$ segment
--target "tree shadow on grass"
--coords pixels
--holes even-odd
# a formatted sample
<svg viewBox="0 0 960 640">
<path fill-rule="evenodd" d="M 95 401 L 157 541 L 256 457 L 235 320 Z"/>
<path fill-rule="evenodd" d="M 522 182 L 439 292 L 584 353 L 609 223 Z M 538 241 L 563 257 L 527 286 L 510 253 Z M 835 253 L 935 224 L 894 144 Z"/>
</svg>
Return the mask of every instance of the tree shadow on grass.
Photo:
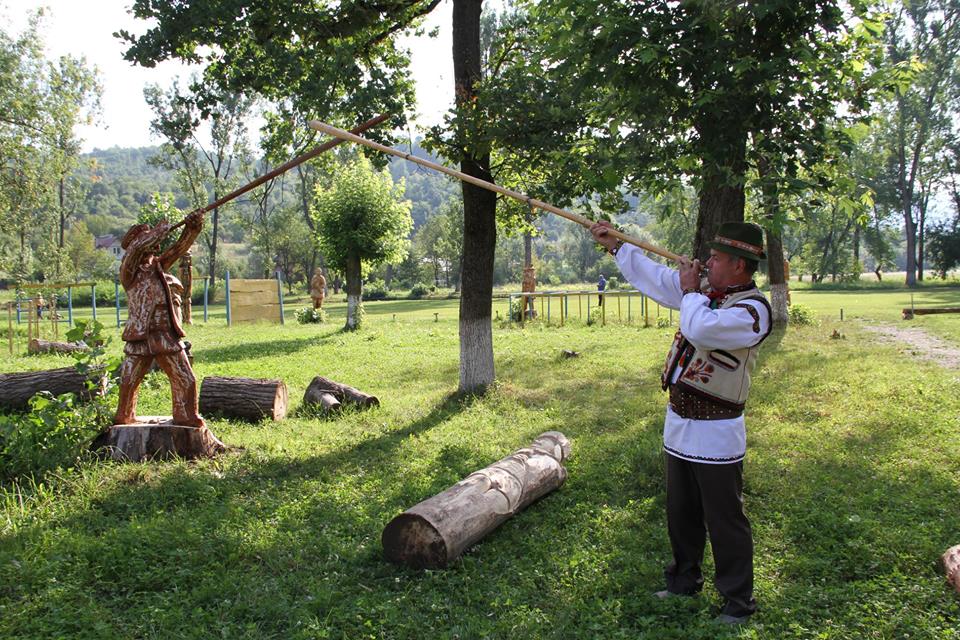
<svg viewBox="0 0 960 640">
<path fill-rule="evenodd" d="M 162 636 L 207 636 L 222 631 L 234 637 L 287 637 L 304 619 L 329 617 L 331 610 L 352 610 L 353 601 L 369 593 L 368 584 L 396 571 L 382 564 L 376 539 L 394 505 L 408 504 L 424 491 L 397 482 L 393 470 L 403 463 L 392 455 L 405 439 L 420 436 L 472 406 L 473 398 L 447 397 L 426 414 L 401 427 L 330 453 L 301 459 L 259 459 L 253 452 L 219 467 L 215 462 L 181 463 L 174 466 L 126 465 L 128 484 L 119 484 L 91 500 L 88 508 L 21 528 L 3 540 L 0 557 L 22 558 L 14 563 L 0 563 L 0 603 L 17 602 L 33 611 L 33 620 L 18 620 L 17 633 L 32 629 L 51 635 L 77 629 L 57 613 L 93 596 L 88 617 L 114 623 L 100 623 L 101 637 L 139 634 L 123 627 L 124 620 L 153 619 Z M 465 466 L 467 453 L 449 450 L 440 461 Z M 185 611 L 179 616 L 161 616 L 157 612 L 168 609 Z M 39 538 L 46 541 L 41 552 L 29 551 Z M 47 575 L 57 575 L 59 582 L 47 581 Z"/>
<path fill-rule="evenodd" d="M 238 361 L 261 357 L 274 357 L 292 354 L 327 341 L 338 334 L 334 333 L 327 335 L 308 336 L 292 339 L 282 339 L 267 341 L 257 341 L 256 343 L 208 348 L 199 347 L 194 349 L 194 356 L 201 362 L 217 363 L 227 361 Z"/>
</svg>

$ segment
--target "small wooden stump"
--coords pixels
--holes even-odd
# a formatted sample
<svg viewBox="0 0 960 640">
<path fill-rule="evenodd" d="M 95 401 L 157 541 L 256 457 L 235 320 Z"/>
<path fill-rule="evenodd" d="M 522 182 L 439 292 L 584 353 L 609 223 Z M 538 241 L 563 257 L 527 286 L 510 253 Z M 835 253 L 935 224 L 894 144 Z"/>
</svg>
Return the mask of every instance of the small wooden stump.
<svg viewBox="0 0 960 640">
<path fill-rule="evenodd" d="M 552 431 L 541 434 L 531 445 L 469 476 L 452 487 L 416 505 L 393 519 L 384 530 L 381 538 L 387 560 L 419 568 L 444 568 L 464 551 L 528 505 L 562 485 L 567 474 L 562 462 L 570 455 L 570 443 L 562 433 Z"/>
<path fill-rule="evenodd" d="M 220 413 L 225 416 L 234 417 L 252 421 L 258 421 L 266 417 L 276 421 L 285 417 L 287 409 L 288 399 L 287 387 L 282 380 L 209 376 L 203 379 L 199 396 L 199 407 L 201 414 Z"/>
<path fill-rule="evenodd" d="M 68 342 L 48 341 L 34 338 L 28 342 L 28 354 L 64 353 L 63 354 L 78 352 L 85 352 L 90 350 L 89 346 L 81 342 Z"/>
<path fill-rule="evenodd" d="M 960 545 L 956 545 L 946 550 L 941 559 L 946 575 L 948 581 L 955 589 L 960 594 Z"/>
<path fill-rule="evenodd" d="M 80 398 L 89 399 L 92 395 L 87 386 L 87 378 L 80 374 L 75 367 L 65 367 L 56 369 L 17 373 L 0 374 L 0 407 L 18 410 L 27 408 L 30 398 L 42 391 L 48 392 L 55 396 L 67 393 L 76 393 Z M 102 394 L 106 380 L 101 379 L 94 394 Z M 98 374 L 94 373 L 91 379 L 95 379 Z"/>
<path fill-rule="evenodd" d="M 378 398 L 360 391 L 352 387 L 326 378 L 322 376 L 316 376 L 309 385 L 304 395 L 303 405 L 315 405 L 319 404 L 324 414 L 340 411 L 345 404 L 354 404 L 363 407 L 379 406 Z"/>
<path fill-rule="evenodd" d="M 104 452 L 107 457 L 115 460 L 136 462 L 175 458 L 193 459 L 213 457 L 227 449 L 207 427 L 198 428 L 173 424 L 172 417 L 144 417 L 142 422 L 134 424 L 114 425 L 99 434 L 91 446 L 91 450 Z"/>
</svg>

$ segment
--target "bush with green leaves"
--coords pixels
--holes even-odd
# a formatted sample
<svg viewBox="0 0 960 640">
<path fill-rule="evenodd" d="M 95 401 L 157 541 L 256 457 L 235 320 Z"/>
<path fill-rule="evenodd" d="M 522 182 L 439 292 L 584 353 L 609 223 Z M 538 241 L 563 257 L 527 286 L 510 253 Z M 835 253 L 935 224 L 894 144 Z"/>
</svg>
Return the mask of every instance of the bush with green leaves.
<svg viewBox="0 0 960 640">
<path fill-rule="evenodd" d="M 615 290 L 619 289 L 621 285 L 619 279 L 616 277 L 612 277 L 607 280 L 606 287 L 609 290 Z"/>
<path fill-rule="evenodd" d="M 363 288 L 363 298 L 366 300 L 382 300 L 388 297 L 389 292 L 383 280 L 378 279 L 367 283 Z"/>
<path fill-rule="evenodd" d="M 413 286 L 408 297 L 412 299 L 420 299 L 425 297 L 429 294 L 430 290 L 426 284 L 421 283 L 417 283 L 413 285 Z"/>
<path fill-rule="evenodd" d="M 805 305 L 799 304 L 791 304 L 789 312 L 789 323 L 796 325 L 810 325 L 816 323 L 816 315 L 814 311 Z"/>
<path fill-rule="evenodd" d="M 91 440 L 110 423 L 112 415 L 112 401 L 107 399 L 107 393 L 113 385 L 113 379 L 104 376 L 105 372 L 113 370 L 118 362 L 106 356 L 109 339 L 102 334 L 103 326 L 99 321 L 78 321 L 75 327 L 66 333 L 67 340 L 74 342 L 83 341 L 90 347 L 89 351 L 73 353 L 78 371 L 89 379 L 91 400 L 82 400 L 72 393 L 55 397 L 44 391 L 31 398 L 28 412 L 0 416 L 0 479 L 8 480 L 30 476 L 38 477 L 54 470 L 73 466 L 85 456 Z"/>
<path fill-rule="evenodd" d="M 295 315 L 296 319 L 299 324 L 313 324 L 324 323 L 327 315 L 323 309 L 315 309 L 311 307 L 305 307 L 295 311 Z"/>
</svg>

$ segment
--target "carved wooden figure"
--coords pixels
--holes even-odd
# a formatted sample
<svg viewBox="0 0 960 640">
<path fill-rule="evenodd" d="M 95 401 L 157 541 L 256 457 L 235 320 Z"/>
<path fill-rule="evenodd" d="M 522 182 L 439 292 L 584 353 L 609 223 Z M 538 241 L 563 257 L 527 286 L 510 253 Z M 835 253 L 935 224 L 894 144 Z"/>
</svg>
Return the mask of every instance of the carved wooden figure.
<svg viewBox="0 0 960 640">
<path fill-rule="evenodd" d="M 173 424 L 200 428 L 206 426 L 198 411 L 198 400 L 196 380 L 184 349 L 184 333 L 180 322 L 183 287 L 178 279 L 167 272 L 179 258 L 187 252 L 203 226 L 202 214 L 195 213 L 187 216 L 184 230 L 174 245 L 161 252 L 159 243 L 169 230 L 170 224 L 163 222 L 155 226 L 139 224 L 130 229 L 121 241 L 125 253 L 120 269 L 120 279 L 128 299 L 128 319 L 121 337 L 125 342 L 125 358 L 120 370 L 120 398 L 114 424 L 137 424 L 136 410 L 139 385 L 154 363 L 158 364 L 170 380 L 173 410 Z"/>
<path fill-rule="evenodd" d="M 317 267 L 311 281 L 311 286 L 310 295 L 312 299 L 314 309 L 321 309 L 325 295 L 326 281 L 321 268 Z"/>
</svg>

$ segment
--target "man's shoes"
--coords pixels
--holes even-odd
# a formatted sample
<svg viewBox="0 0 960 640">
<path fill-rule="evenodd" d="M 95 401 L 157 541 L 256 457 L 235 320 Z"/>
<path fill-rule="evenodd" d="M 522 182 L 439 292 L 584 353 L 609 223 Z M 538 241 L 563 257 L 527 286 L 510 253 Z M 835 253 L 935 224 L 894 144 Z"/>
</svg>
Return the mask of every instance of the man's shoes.
<svg viewBox="0 0 960 640">
<path fill-rule="evenodd" d="M 715 622 L 728 625 L 740 625 L 745 624 L 749 620 L 749 616 L 734 616 L 727 614 L 719 614 L 714 620 Z"/>
</svg>

